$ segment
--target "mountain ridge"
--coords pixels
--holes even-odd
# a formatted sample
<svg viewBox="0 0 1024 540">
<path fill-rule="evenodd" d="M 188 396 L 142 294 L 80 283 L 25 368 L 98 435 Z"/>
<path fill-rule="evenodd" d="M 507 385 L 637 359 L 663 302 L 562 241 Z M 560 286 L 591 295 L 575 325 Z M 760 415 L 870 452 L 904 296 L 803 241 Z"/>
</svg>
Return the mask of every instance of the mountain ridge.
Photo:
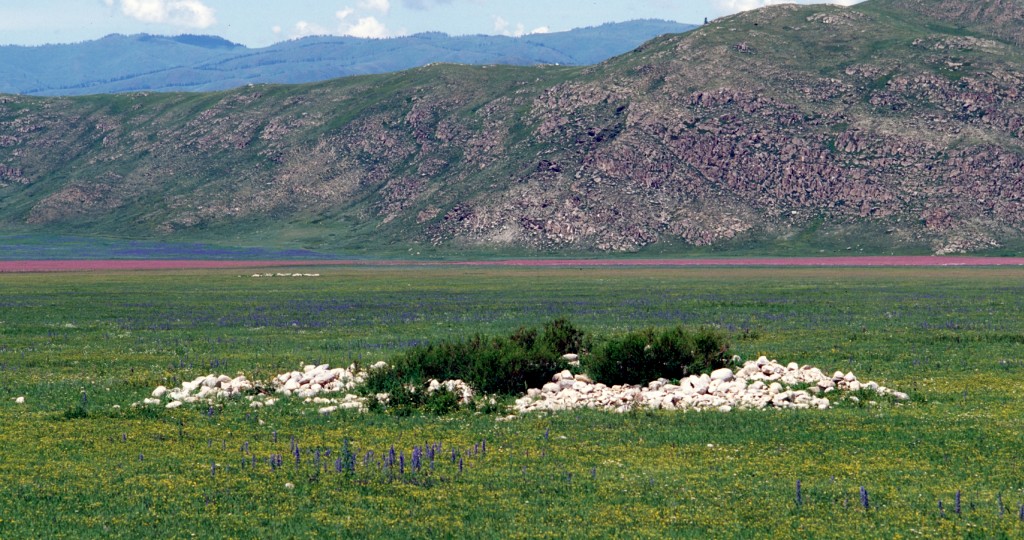
<svg viewBox="0 0 1024 540">
<path fill-rule="evenodd" d="M 436 32 L 384 39 L 326 36 L 315 36 L 281 42 L 267 47 L 248 48 L 216 36 L 188 35 L 175 36 L 111 34 L 101 39 L 74 44 L 47 45 L 31 47 L 0 46 L 0 92 L 33 95 L 76 95 L 146 91 L 218 91 L 259 83 L 297 83 L 314 82 L 345 76 L 400 71 L 435 61 L 474 64 L 488 63 L 522 65 L 561 63 L 575 65 L 592 64 L 628 51 L 657 35 L 693 29 L 692 25 L 650 19 L 608 24 L 554 33 L 529 35 L 516 38 L 501 36 L 451 36 Z"/>
<path fill-rule="evenodd" d="M 263 85 L 211 94 L 139 94 L 46 99 L 11 95 L 0 99 L 0 226 L 5 230 L 271 244 L 333 251 L 556 253 L 762 252 L 773 254 L 860 251 L 867 253 L 1017 252 L 1024 243 L 1024 52 L 1015 42 L 983 28 L 963 28 L 887 1 L 870 0 L 852 7 L 779 5 L 720 19 L 689 33 L 659 37 L 628 53 L 590 67 L 429 66 L 389 75 L 373 75 L 300 86 Z M 952 0 L 931 0 L 939 10 Z"/>
</svg>

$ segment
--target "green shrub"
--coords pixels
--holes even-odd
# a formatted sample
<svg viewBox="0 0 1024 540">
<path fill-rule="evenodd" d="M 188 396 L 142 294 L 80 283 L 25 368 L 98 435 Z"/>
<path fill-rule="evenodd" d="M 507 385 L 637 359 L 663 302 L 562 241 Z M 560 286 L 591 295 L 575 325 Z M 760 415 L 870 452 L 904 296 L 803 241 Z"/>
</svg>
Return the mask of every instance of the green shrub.
<svg viewBox="0 0 1024 540">
<path fill-rule="evenodd" d="M 549 381 L 552 375 L 567 366 L 561 358 L 565 351 L 578 350 L 585 335 L 564 318 L 545 324 L 541 332 L 528 328 L 520 328 L 507 337 L 476 334 L 464 339 L 449 339 L 438 343 L 415 347 L 392 359 L 388 370 L 370 374 L 367 380 L 367 389 L 372 392 L 394 392 L 405 383 L 420 386 L 431 379 L 444 380 L 460 379 L 468 383 L 477 393 L 494 394 L 508 394 L 522 392 L 527 388 L 540 386 Z"/>
<path fill-rule="evenodd" d="M 726 366 L 729 345 L 724 334 L 708 327 L 693 331 L 679 327 L 658 331 L 651 329 L 636 331 L 608 339 L 591 355 L 584 357 L 584 368 L 591 377 L 606 384 L 643 384 L 659 378 L 679 379 L 694 373 L 706 372 Z"/>
<path fill-rule="evenodd" d="M 579 354 L 584 348 L 586 337 L 584 332 L 578 329 L 566 318 L 560 318 L 544 324 L 543 328 L 543 332 L 540 338 L 540 343 L 542 347 L 559 355 L 570 353 Z"/>
</svg>

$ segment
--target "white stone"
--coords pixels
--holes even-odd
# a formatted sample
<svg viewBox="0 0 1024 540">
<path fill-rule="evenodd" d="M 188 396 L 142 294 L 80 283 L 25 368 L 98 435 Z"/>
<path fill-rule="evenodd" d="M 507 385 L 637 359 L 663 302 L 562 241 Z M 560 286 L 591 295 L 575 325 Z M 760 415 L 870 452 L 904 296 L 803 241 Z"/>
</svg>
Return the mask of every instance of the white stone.
<svg viewBox="0 0 1024 540">
<path fill-rule="evenodd" d="M 165 407 L 165 408 L 170 409 L 174 409 L 179 407 L 183 404 L 182 403 L 181 401 L 172 401 L 168 403 L 167 403 Z"/>
<path fill-rule="evenodd" d="M 14 400 L 16 404 L 24 404 L 25 402 L 25 397 L 23 396 L 19 396 Z"/>
<path fill-rule="evenodd" d="M 722 368 L 712 372 L 710 375 L 710 380 L 726 381 L 730 381 L 734 379 L 734 375 L 733 371 L 729 368 Z"/>
<path fill-rule="evenodd" d="M 155 388 L 152 393 L 152 397 L 157 398 L 162 398 L 166 393 L 167 395 L 168 390 L 166 386 L 161 385 Z"/>
</svg>

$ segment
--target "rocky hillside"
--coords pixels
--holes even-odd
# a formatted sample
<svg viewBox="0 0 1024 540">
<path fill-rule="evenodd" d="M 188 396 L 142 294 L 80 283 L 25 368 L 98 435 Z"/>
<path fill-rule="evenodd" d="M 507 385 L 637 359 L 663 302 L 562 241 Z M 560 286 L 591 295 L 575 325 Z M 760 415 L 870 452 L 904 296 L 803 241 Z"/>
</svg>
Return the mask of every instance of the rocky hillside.
<svg viewBox="0 0 1024 540">
<path fill-rule="evenodd" d="M 296 245 L 324 249 L 393 251 L 443 249 L 594 252 L 751 249 L 755 245 L 777 252 L 833 250 L 967 252 L 1024 246 L 1024 50 L 1015 38 L 1024 34 L 1020 0 L 870 0 L 852 7 L 783 5 L 723 18 L 687 34 L 659 38 L 626 55 L 591 68 L 538 68 L 431 66 L 392 75 L 361 77 L 303 86 L 257 86 L 231 92 L 199 95 L 131 95 L 52 99 L 0 96 L 0 216 L 5 230 Z"/>
</svg>

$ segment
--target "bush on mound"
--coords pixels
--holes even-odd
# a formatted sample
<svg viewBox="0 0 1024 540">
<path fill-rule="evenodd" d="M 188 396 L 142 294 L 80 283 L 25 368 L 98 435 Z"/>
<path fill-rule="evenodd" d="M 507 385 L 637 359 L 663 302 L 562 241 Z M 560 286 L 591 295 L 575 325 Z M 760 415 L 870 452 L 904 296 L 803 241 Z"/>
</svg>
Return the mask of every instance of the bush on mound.
<svg viewBox="0 0 1024 540">
<path fill-rule="evenodd" d="M 658 378 L 681 379 L 692 374 L 709 372 L 729 365 L 729 350 L 730 346 L 724 333 L 712 328 L 689 330 L 681 326 L 665 330 L 647 329 L 628 333 L 608 339 L 597 348 L 592 355 L 584 357 L 584 367 L 588 375 L 595 380 L 609 385 L 620 384 L 645 384 Z"/>
<path fill-rule="evenodd" d="M 559 319 L 545 324 L 540 332 L 535 329 L 521 328 L 508 336 L 487 336 L 480 334 L 461 339 L 449 339 L 437 343 L 415 347 L 392 360 L 389 368 L 371 374 L 367 381 L 368 387 L 372 392 L 396 392 L 404 384 L 420 385 L 431 379 L 444 380 L 460 379 L 468 383 L 478 392 L 489 394 L 510 394 L 541 385 L 550 380 L 551 376 L 567 367 L 562 355 L 568 352 L 578 352 L 586 336 L 566 319 Z"/>
</svg>

